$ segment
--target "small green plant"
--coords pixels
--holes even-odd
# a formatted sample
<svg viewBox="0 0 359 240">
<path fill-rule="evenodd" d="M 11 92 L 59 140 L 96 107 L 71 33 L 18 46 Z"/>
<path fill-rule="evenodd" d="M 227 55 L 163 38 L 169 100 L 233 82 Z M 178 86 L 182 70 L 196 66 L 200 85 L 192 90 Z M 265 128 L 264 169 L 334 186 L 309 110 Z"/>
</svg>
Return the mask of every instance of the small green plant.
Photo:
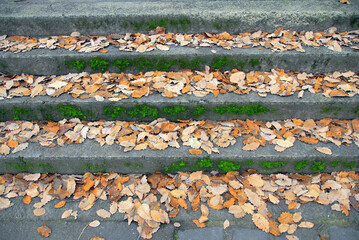
<svg viewBox="0 0 359 240">
<path fill-rule="evenodd" d="M 171 172 L 180 171 L 183 169 L 181 168 L 187 167 L 187 163 L 184 161 L 178 161 L 174 163 L 172 163 L 169 167 L 165 167 L 164 170 L 166 172 Z"/>
<path fill-rule="evenodd" d="M 207 168 L 211 168 L 213 167 L 213 163 L 211 162 L 210 158 L 204 158 L 202 159 L 198 159 L 192 168 L 194 170 L 205 170 Z"/>
<path fill-rule="evenodd" d="M 338 166 L 338 165 L 342 162 L 337 160 L 332 162 L 331 163 L 331 167 L 334 168 Z"/>
<path fill-rule="evenodd" d="M 142 116 L 142 118 L 148 117 L 151 116 L 155 118 L 159 118 L 157 117 L 159 116 L 158 109 L 147 105 L 136 106 L 133 110 L 129 110 L 128 113 L 131 117 L 137 117 Z"/>
<path fill-rule="evenodd" d="M 95 163 L 95 164 L 89 162 L 85 163 L 82 164 L 85 170 L 88 171 L 95 171 L 106 172 L 106 166 L 105 168 L 106 162 L 105 160 L 103 164 L 99 164 Z"/>
<path fill-rule="evenodd" d="M 67 118 L 80 118 L 82 120 L 87 118 L 85 114 L 82 112 L 80 108 L 77 108 L 70 105 L 60 105 L 55 108 L 59 109 L 61 111 L 63 116 Z"/>
<path fill-rule="evenodd" d="M 13 119 L 16 120 L 20 120 L 24 118 L 22 117 L 27 117 L 29 113 L 30 109 L 28 108 L 20 108 L 14 107 L 13 110 Z"/>
<path fill-rule="evenodd" d="M 349 169 L 354 170 L 356 162 L 354 161 L 350 162 L 342 162 L 343 167 Z"/>
<path fill-rule="evenodd" d="M 65 64 L 71 69 L 75 68 L 79 71 L 83 71 L 84 70 L 86 66 L 86 62 L 84 60 L 80 59 L 79 60 L 65 61 Z"/>
<path fill-rule="evenodd" d="M 215 108 L 215 112 L 219 114 L 234 114 L 239 115 L 246 114 L 247 116 L 251 116 L 255 114 L 265 113 L 269 112 L 269 109 L 258 104 L 249 104 L 240 106 L 233 104 L 228 105 Z"/>
<path fill-rule="evenodd" d="M 178 115 L 180 113 L 187 111 L 187 107 L 185 106 L 165 106 L 163 110 L 166 114 L 171 115 Z"/>
<path fill-rule="evenodd" d="M 317 173 L 323 171 L 325 169 L 326 163 L 321 161 L 314 161 L 312 166 L 311 168 L 314 173 Z"/>
<path fill-rule="evenodd" d="M 237 164 L 232 161 L 222 160 L 217 164 L 217 167 L 223 171 L 224 172 L 234 171 L 238 171 L 240 168 L 240 164 Z"/>
<path fill-rule="evenodd" d="M 119 71 L 121 71 L 121 72 L 126 70 L 130 65 L 130 61 L 127 59 L 118 59 L 114 61 L 113 64 L 113 65 L 118 67 Z"/>
<path fill-rule="evenodd" d="M 295 170 L 301 170 L 305 168 L 309 163 L 309 161 L 307 160 L 301 160 L 303 161 L 298 161 L 295 166 Z"/>
<path fill-rule="evenodd" d="M 131 166 L 131 162 L 126 162 L 123 164 L 127 167 L 130 167 Z"/>
<path fill-rule="evenodd" d="M 209 110 L 207 109 L 201 105 L 198 106 L 193 109 L 191 109 L 191 113 L 196 116 L 198 117 L 207 112 Z"/>
<path fill-rule="evenodd" d="M 244 162 L 247 163 L 245 164 L 250 166 L 253 165 L 254 161 L 253 163 L 253 160 L 248 160 Z"/>
<path fill-rule="evenodd" d="M 126 109 L 120 106 L 118 106 L 114 108 L 109 107 L 105 107 L 104 110 L 104 114 L 111 117 L 112 118 L 118 118 L 122 113 L 126 113 L 127 112 Z"/>
<path fill-rule="evenodd" d="M 355 107 L 352 109 L 352 110 L 355 115 L 359 115 L 359 105 Z"/>
<path fill-rule="evenodd" d="M 339 111 L 343 108 L 339 107 L 331 106 L 326 106 L 328 107 L 323 107 L 320 112 L 321 113 L 326 113 L 335 112 L 332 114 L 336 115 L 338 114 L 338 110 Z"/>
<path fill-rule="evenodd" d="M 287 162 L 285 161 L 262 161 L 261 163 L 260 161 L 260 166 L 264 169 L 272 170 L 273 169 L 280 167 L 280 169 L 283 169 L 281 168 L 287 164 Z"/>
<path fill-rule="evenodd" d="M 103 58 L 94 58 L 89 61 L 89 63 L 90 67 L 94 70 L 100 70 L 102 72 L 106 71 L 109 65 L 109 64 L 108 60 L 107 60 Z"/>
</svg>

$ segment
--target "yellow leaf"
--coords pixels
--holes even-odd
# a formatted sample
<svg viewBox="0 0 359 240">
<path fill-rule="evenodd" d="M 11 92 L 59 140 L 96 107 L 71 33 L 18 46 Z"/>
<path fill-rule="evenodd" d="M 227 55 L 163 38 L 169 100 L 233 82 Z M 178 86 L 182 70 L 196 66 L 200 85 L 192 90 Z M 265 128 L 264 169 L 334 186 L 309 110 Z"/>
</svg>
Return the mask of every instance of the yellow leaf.
<svg viewBox="0 0 359 240">
<path fill-rule="evenodd" d="M 31 203 L 31 199 L 32 199 L 29 195 L 25 195 L 23 198 L 23 200 L 24 204 L 28 204 L 27 205 Z"/>
<path fill-rule="evenodd" d="M 263 231 L 267 233 L 269 232 L 269 222 L 263 215 L 256 213 L 257 214 L 253 214 L 252 219 L 252 220 L 257 227 Z"/>
<path fill-rule="evenodd" d="M 289 224 L 294 223 L 293 216 L 293 214 L 288 212 L 282 212 L 282 213 L 278 219 L 279 222 L 285 224 Z"/>
</svg>

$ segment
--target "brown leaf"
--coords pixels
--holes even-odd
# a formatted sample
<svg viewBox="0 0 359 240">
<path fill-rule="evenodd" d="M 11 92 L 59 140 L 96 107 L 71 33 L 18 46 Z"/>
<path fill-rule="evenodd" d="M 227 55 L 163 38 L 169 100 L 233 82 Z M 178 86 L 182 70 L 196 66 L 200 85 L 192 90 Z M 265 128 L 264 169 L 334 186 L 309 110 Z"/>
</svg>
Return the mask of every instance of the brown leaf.
<svg viewBox="0 0 359 240">
<path fill-rule="evenodd" d="M 110 218 L 111 214 L 111 213 L 104 209 L 100 209 L 96 211 L 96 213 L 99 217 L 104 218 Z"/>
<path fill-rule="evenodd" d="M 203 153 L 203 151 L 199 149 L 191 149 L 190 148 L 189 153 L 195 155 L 199 155 Z"/>
<path fill-rule="evenodd" d="M 252 151 L 257 150 L 260 145 L 258 142 L 253 142 L 249 144 L 248 144 L 243 147 L 243 150 L 248 151 Z"/>
<path fill-rule="evenodd" d="M 2 144 L 0 148 L 0 154 L 6 155 L 10 153 L 10 149 L 6 144 Z"/>
<path fill-rule="evenodd" d="M 286 238 L 289 240 L 299 240 L 299 238 L 297 236 L 293 235 L 286 235 Z"/>
<path fill-rule="evenodd" d="M 99 226 L 100 224 L 101 223 L 97 220 L 95 220 L 91 222 L 90 221 L 89 226 L 94 228 Z"/>
<path fill-rule="evenodd" d="M 281 232 L 279 230 L 278 225 L 274 219 L 270 219 L 269 222 L 269 233 L 270 233 L 275 236 L 280 236 Z"/>
<path fill-rule="evenodd" d="M 137 210 L 138 215 L 145 220 L 152 220 L 151 218 L 150 209 L 149 205 L 145 203 L 143 204 L 140 205 L 140 206 Z"/>
<path fill-rule="evenodd" d="M 278 219 L 279 222 L 285 224 L 289 224 L 294 223 L 293 216 L 293 214 L 288 212 L 282 212 L 282 213 Z"/>
<path fill-rule="evenodd" d="M 23 198 L 23 200 L 24 204 L 28 204 L 27 205 L 31 203 L 31 198 L 32 200 L 31 196 L 27 195 L 26 194 Z"/>
<path fill-rule="evenodd" d="M 333 154 L 332 153 L 331 149 L 330 149 L 326 147 L 317 147 L 316 150 L 322 153 L 329 155 Z"/>
<path fill-rule="evenodd" d="M 346 4 L 350 4 L 350 1 L 348 0 L 340 0 L 340 3 Z"/>
<path fill-rule="evenodd" d="M 198 221 L 200 220 L 191 220 L 198 226 L 196 227 L 202 228 L 206 227 L 206 224 L 202 222 L 202 223 Z"/>
<path fill-rule="evenodd" d="M 264 181 L 262 180 L 261 175 L 257 174 L 253 174 L 249 176 L 248 175 L 247 179 L 252 186 L 257 187 L 262 187 L 264 185 Z"/>
<path fill-rule="evenodd" d="M 290 202 L 288 205 L 288 209 L 290 210 L 296 207 L 297 203 L 298 202 Z"/>
<path fill-rule="evenodd" d="M 327 240 L 324 236 L 320 235 L 320 239 L 323 240 Z"/>
<path fill-rule="evenodd" d="M 10 148 L 14 148 L 18 146 L 18 142 L 13 140 L 9 140 L 8 142 L 7 140 L 7 144 Z"/>
<path fill-rule="evenodd" d="M 0 210 L 2 210 L 10 207 L 11 205 L 11 203 L 9 199 L 7 199 L 0 197 Z"/>
<path fill-rule="evenodd" d="M 89 240 L 105 240 L 105 238 L 102 238 L 98 236 L 94 236 L 96 237 L 93 237 Z"/>
<path fill-rule="evenodd" d="M 45 214 L 46 212 L 45 208 L 37 208 L 39 209 L 34 209 L 33 212 L 34 215 L 37 216 L 41 216 Z"/>
<path fill-rule="evenodd" d="M 313 228 L 314 224 L 311 222 L 301 222 L 299 225 L 300 228 Z"/>
<path fill-rule="evenodd" d="M 37 228 L 37 230 L 38 234 L 46 238 L 50 236 L 51 232 L 51 229 L 49 227 L 45 226 L 41 226 Z"/>
<path fill-rule="evenodd" d="M 62 208 L 64 205 L 65 207 L 66 201 L 61 201 L 55 205 L 54 208 L 59 209 L 57 208 Z"/>
<path fill-rule="evenodd" d="M 41 174 L 40 173 L 37 173 L 33 174 L 28 174 L 23 177 L 23 179 L 25 179 L 27 181 L 36 181 L 40 178 Z"/>
<path fill-rule="evenodd" d="M 256 213 L 257 214 L 253 214 L 252 219 L 252 220 L 257 227 L 263 231 L 267 233 L 269 232 L 269 222 L 263 215 Z"/>
<path fill-rule="evenodd" d="M 30 97 L 32 98 L 36 96 L 43 90 L 43 86 L 39 84 L 40 85 L 36 85 L 31 91 L 31 93 Z"/>
</svg>

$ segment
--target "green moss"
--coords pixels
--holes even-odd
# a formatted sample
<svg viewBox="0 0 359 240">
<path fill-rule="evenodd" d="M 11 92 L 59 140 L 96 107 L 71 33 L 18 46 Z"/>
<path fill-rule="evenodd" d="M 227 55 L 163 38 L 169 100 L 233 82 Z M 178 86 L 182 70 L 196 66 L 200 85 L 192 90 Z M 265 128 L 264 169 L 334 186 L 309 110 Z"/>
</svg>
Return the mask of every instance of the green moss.
<svg viewBox="0 0 359 240">
<path fill-rule="evenodd" d="M 131 162 L 126 162 L 123 164 L 127 167 L 130 167 L 131 166 Z"/>
<path fill-rule="evenodd" d="M 312 166 L 311 168 L 314 173 L 318 173 L 319 172 L 324 171 L 326 164 L 325 162 L 319 161 L 314 161 Z"/>
<path fill-rule="evenodd" d="M 103 161 L 103 164 L 99 164 L 95 163 L 95 164 L 89 162 L 85 163 L 82 163 L 83 168 L 87 171 L 94 171 L 103 172 L 107 172 L 107 170 L 106 166 L 107 162 L 105 161 Z"/>
<path fill-rule="evenodd" d="M 354 170 L 356 162 L 354 161 L 350 162 L 342 162 L 342 166 L 345 168 L 349 169 Z"/>
<path fill-rule="evenodd" d="M 49 172 L 54 170 L 50 163 L 45 163 L 39 162 L 35 163 L 31 163 L 23 158 L 21 157 L 20 157 L 18 162 L 7 162 L 5 163 L 8 167 L 21 172 L 26 172 L 41 171 L 45 171 Z"/>
<path fill-rule="evenodd" d="M 89 61 L 89 63 L 90 67 L 94 70 L 100 70 L 102 72 L 106 71 L 109 65 L 109 61 L 103 58 L 94 58 Z"/>
<path fill-rule="evenodd" d="M 86 119 L 87 117 L 82 111 L 80 108 L 74 107 L 70 105 L 60 105 L 56 107 L 56 108 L 62 112 L 61 115 L 67 118 L 80 118 L 82 120 Z"/>
<path fill-rule="evenodd" d="M 20 108 L 14 107 L 13 110 L 13 119 L 16 120 L 23 120 L 23 119 L 28 117 L 30 110 L 29 108 Z"/>
<path fill-rule="evenodd" d="M 196 107 L 192 109 L 191 110 L 191 114 L 192 114 L 198 117 L 207 112 L 209 110 L 204 107 L 200 105 Z"/>
<path fill-rule="evenodd" d="M 301 170 L 305 168 L 309 163 L 309 161 L 307 160 L 301 160 L 303 161 L 298 161 L 295 165 L 295 170 Z"/>
<path fill-rule="evenodd" d="M 137 117 L 142 116 L 142 118 L 148 117 L 151 116 L 155 118 L 159 118 L 157 117 L 159 116 L 158 109 L 147 105 L 136 106 L 133 110 L 129 110 L 128 113 L 131 117 Z"/>
<path fill-rule="evenodd" d="M 222 70 L 229 69 L 243 69 L 248 66 L 254 67 L 255 66 L 260 66 L 261 63 L 259 59 L 246 59 L 240 60 L 232 59 L 225 57 L 215 57 L 210 64 L 210 66 L 216 69 Z"/>
<path fill-rule="evenodd" d="M 135 163 L 134 168 L 137 169 L 142 169 L 143 168 L 143 164 L 141 163 Z"/>
<path fill-rule="evenodd" d="M 114 108 L 109 107 L 105 107 L 104 110 L 104 114 L 111 117 L 112 118 L 118 118 L 123 114 L 121 113 L 125 113 L 128 111 L 124 108 L 119 106 Z"/>
<path fill-rule="evenodd" d="M 179 238 L 178 231 L 175 231 L 174 234 L 174 239 L 178 239 Z"/>
<path fill-rule="evenodd" d="M 211 162 L 210 158 L 204 158 L 202 159 L 198 159 L 192 168 L 194 170 L 206 170 L 206 168 L 211 168 L 213 167 L 213 163 Z"/>
<path fill-rule="evenodd" d="M 114 61 L 113 64 L 113 65 L 118 67 L 120 69 L 118 70 L 122 72 L 125 71 L 130 65 L 130 61 L 127 59 L 118 59 Z"/>
<path fill-rule="evenodd" d="M 255 114 L 268 113 L 269 111 L 269 109 L 258 104 L 249 104 L 240 106 L 233 104 L 228 105 L 215 108 L 215 112 L 219 114 L 234 114 L 239 115 L 246 114 L 247 116 L 251 116 Z"/>
<path fill-rule="evenodd" d="M 342 161 L 335 160 L 337 161 L 332 161 L 331 163 L 331 167 L 334 168 L 338 166 L 341 162 Z"/>
<path fill-rule="evenodd" d="M 3 68 L 7 68 L 7 64 L 2 62 L 0 62 L 0 66 Z"/>
<path fill-rule="evenodd" d="M 352 111 L 355 115 L 359 115 L 359 105 L 355 107 L 352 109 Z"/>
<path fill-rule="evenodd" d="M 82 71 L 84 70 L 86 66 L 86 62 L 84 60 L 80 59 L 77 60 L 67 61 L 65 61 L 66 66 L 67 64 L 70 69 L 76 68 L 78 71 Z"/>
<path fill-rule="evenodd" d="M 332 114 L 337 115 L 339 111 L 341 111 L 342 108 L 340 107 L 330 106 L 326 106 L 328 107 L 323 107 L 320 112 L 321 113 L 330 113 L 335 112 Z"/>
<path fill-rule="evenodd" d="M 169 167 L 165 167 L 164 170 L 166 172 L 172 172 L 181 171 L 183 167 L 184 168 L 187 167 L 187 163 L 184 161 L 178 161 L 174 163 L 172 163 Z"/>
<path fill-rule="evenodd" d="M 185 106 L 178 106 L 174 105 L 176 106 L 166 106 L 163 110 L 166 114 L 171 115 L 177 115 L 183 112 L 187 111 L 187 107 Z"/>
<path fill-rule="evenodd" d="M 261 163 L 260 161 L 260 166 L 264 169 L 271 170 L 279 167 L 280 169 L 281 170 L 283 166 L 284 166 L 288 163 L 285 161 L 262 161 Z"/>
<path fill-rule="evenodd" d="M 253 163 L 253 160 L 248 160 L 244 162 L 247 163 L 245 164 L 250 166 L 253 165 L 254 161 Z"/>
<path fill-rule="evenodd" d="M 217 165 L 218 168 L 224 172 L 234 171 L 238 171 L 240 168 L 240 164 L 237 164 L 232 161 L 225 160 L 221 160 Z"/>
</svg>

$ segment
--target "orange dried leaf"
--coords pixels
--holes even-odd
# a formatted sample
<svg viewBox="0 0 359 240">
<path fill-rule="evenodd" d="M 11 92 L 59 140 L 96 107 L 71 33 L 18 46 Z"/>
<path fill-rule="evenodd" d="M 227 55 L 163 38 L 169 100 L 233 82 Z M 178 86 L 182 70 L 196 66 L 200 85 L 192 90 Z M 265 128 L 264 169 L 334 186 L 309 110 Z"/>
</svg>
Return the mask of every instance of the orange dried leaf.
<svg viewBox="0 0 359 240">
<path fill-rule="evenodd" d="M 298 202 L 290 202 L 288 205 L 288 209 L 290 210 L 296 207 L 297 203 Z"/>
<path fill-rule="evenodd" d="M 198 221 L 200 220 L 191 220 L 198 226 L 196 227 L 202 228 L 206 227 L 206 224 L 202 222 L 202 223 Z"/>
<path fill-rule="evenodd" d="M 93 237 L 89 240 L 105 240 L 105 238 L 102 238 L 98 236 L 94 236 L 96 237 Z"/>
<path fill-rule="evenodd" d="M 294 223 L 293 216 L 293 214 L 288 212 L 282 212 L 282 213 L 278 219 L 279 222 L 285 224 L 290 224 Z"/>
<path fill-rule="evenodd" d="M 65 207 L 66 201 L 61 201 L 55 205 L 54 208 L 59 209 L 57 208 L 62 208 L 64 205 Z"/>
<path fill-rule="evenodd" d="M 189 153 L 195 155 L 199 155 L 203 153 L 203 151 L 199 149 L 191 149 L 190 148 Z"/>
<path fill-rule="evenodd" d="M 45 226 L 41 226 L 37 228 L 37 230 L 38 234 L 46 238 L 50 236 L 51 232 L 51 229 L 49 227 Z"/>
<path fill-rule="evenodd" d="M 31 199 L 32 199 L 29 195 L 25 195 L 23 198 L 23 200 L 24 204 L 28 204 L 27 205 L 31 203 Z"/>
<path fill-rule="evenodd" d="M 13 140 L 9 140 L 8 142 L 7 140 L 7 145 L 11 148 L 16 148 L 14 147 L 18 146 L 18 142 Z"/>
<path fill-rule="evenodd" d="M 148 87 L 143 87 L 139 89 L 134 91 L 132 94 L 132 97 L 137 98 L 139 98 L 143 96 L 147 93 L 148 89 Z"/>
<path fill-rule="evenodd" d="M 263 231 L 267 233 L 269 232 L 269 222 L 263 215 L 256 213 L 257 214 L 253 214 L 252 219 L 252 220 L 257 227 Z"/>
</svg>

